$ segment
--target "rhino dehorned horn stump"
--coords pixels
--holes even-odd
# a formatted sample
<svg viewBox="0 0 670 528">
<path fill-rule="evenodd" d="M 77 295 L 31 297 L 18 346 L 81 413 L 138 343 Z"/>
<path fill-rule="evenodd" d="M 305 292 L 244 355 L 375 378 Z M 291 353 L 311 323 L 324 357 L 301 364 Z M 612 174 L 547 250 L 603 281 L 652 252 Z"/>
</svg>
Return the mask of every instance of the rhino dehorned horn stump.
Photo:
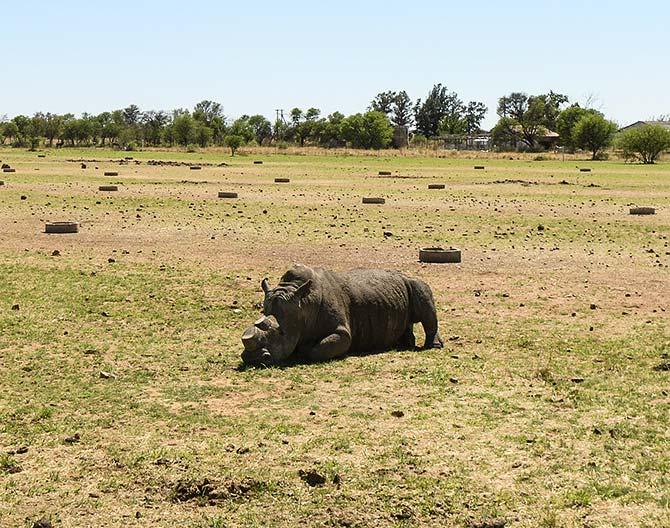
<svg viewBox="0 0 670 528">
<path fill-rule="evenodd" d="M 439 334 L 436 310 L 431 289 L 425 282 L 393 270 L 358 269 L 343 273 L 297 265 L 284 274 L 275 288 L 271 288 L 267 279 L 261 281 L 265 296 L 263 307 L 264 315 L 245 331 L 242 337 L 244 348 L 242 359 L 245 364 L 258 365 L 281 364 L 293 356 L 310 361 L 325 361 L 353 353 L 377 352 L 394 349 L 411 349 L 415 348 L 414 323 L 422 323 L 426 336 L 425 348 L 442 348 L 443 342 Z"/>
</svg>

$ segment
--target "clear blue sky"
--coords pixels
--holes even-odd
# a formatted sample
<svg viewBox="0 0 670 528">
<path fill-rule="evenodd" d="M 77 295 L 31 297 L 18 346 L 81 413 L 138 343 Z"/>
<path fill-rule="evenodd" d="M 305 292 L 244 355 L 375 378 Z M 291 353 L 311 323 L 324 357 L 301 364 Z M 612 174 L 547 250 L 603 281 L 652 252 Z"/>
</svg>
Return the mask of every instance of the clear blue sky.
<svg viewBox="0 0 670 528">
<path fill-rule="evenodd" d="M 485 125 L 493 125 L 497 98 L 514 90 L 540 94 L 552 90 L 566 94 L 576 102 L 594 94 L 602 111 L 621 124 L 670 112 L 670 4 L 669 0 L 607 1 L 435 1 L 261 1 L 231 2 L 208 0 L 174 1 L 134 0 L 98 1 L 64 0 L 36 2 L 3 2 L 1 19 L 0 115 L 32 114 L 37 111 L 96 113 L 137 103 L 143 110 L 194 106 L 202 98 L 221 102 L 228 117 L 257 112 L 272 118 L 275 108 L 318 107 L 324 115 L 336 110 L 348 114 L 364 110 L 376 92 L 405 89 L 412 99 L 423 97 L 434 83 L 441 82 L 466 100 L 482 100 L 490 108 Z"/>
</svg>

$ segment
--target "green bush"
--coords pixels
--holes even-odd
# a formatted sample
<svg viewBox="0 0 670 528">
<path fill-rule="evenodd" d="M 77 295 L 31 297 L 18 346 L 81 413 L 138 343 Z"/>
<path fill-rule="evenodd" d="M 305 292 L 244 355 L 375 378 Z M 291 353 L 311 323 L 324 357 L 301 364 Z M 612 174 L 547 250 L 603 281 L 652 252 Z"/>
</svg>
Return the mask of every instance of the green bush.
<svg viewBox="0 0 670 528">
<path fill-rule="evenodd" d="M 240 135 L 232 134 L 225 137 L 225 143 L 231 150 L 231 156 L 235 156 L 235 153 L 244 142 L 244 138 Z"/>
<path fill-rule="evenodd" d="M 653 164 L 664 151 L 670 149 L 670 131 L 659 125 L 644 125 L 644 126 L 633 128 L 622 132 L 617 139 L 617 145 L 622 151 L 624 158 L 630 160 L 636 159 L 645 164 Z"/>
<path fill-rule="evenodd" d="M 572 134 L 572 144 L 578 147 L 591 152 L 593 161 L 598 158 L 602 150 L 610 146 L 617 130 L 616 124 L 606 119 L 602 116 L 598 114 L 584 114 L 577 122 L 574 126 Z"/>
</svg>

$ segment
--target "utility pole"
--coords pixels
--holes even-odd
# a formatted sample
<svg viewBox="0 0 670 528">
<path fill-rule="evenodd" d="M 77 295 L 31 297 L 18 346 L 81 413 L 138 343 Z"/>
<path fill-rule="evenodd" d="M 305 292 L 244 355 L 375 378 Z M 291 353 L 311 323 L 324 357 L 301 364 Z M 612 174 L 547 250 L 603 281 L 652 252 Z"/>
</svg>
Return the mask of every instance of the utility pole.
<svg viewBox="0 0 670 528">
<path fill-rule="evenodd" d="M 283 131 L 283 125 L 287 123 L 284 117 L 284 109 L 275 109 L 276 114 L 275 129 L 275 135 L 277 140 L 282 139 Z"/>
</svg>

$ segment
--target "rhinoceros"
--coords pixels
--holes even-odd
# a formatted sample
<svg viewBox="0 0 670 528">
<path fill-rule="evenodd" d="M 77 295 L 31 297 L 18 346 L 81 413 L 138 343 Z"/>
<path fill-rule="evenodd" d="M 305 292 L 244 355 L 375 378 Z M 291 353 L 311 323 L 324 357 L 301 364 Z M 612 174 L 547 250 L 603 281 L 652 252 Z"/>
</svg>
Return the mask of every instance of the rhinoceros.
<svg viewBox="0 0 670 528">
<path fill-rule="evenodd" d="M 264 293 L 263 316 L 244 332 L 242 339 L 244 346 L 242 359 L 245 364 L 262 365 L 280 364 L 293 355 L 309 361 L 325 361 L 353 353 L 377 352 L 393 349 L 411 349 L 415 348 L 414 323 L 422 323 L 426 338 L 424 348 L 442 348 L 443 342 L 439 334 L 435 304 L 430 287 L 421 280 L 409 277 L 398 271 L 374 269 L 358 269 L 341 273 L 296 264 L 283 275 L 275 288 L 270 288 L 268 280 L 264 279 L 261 284 Z"/>
</svg>

